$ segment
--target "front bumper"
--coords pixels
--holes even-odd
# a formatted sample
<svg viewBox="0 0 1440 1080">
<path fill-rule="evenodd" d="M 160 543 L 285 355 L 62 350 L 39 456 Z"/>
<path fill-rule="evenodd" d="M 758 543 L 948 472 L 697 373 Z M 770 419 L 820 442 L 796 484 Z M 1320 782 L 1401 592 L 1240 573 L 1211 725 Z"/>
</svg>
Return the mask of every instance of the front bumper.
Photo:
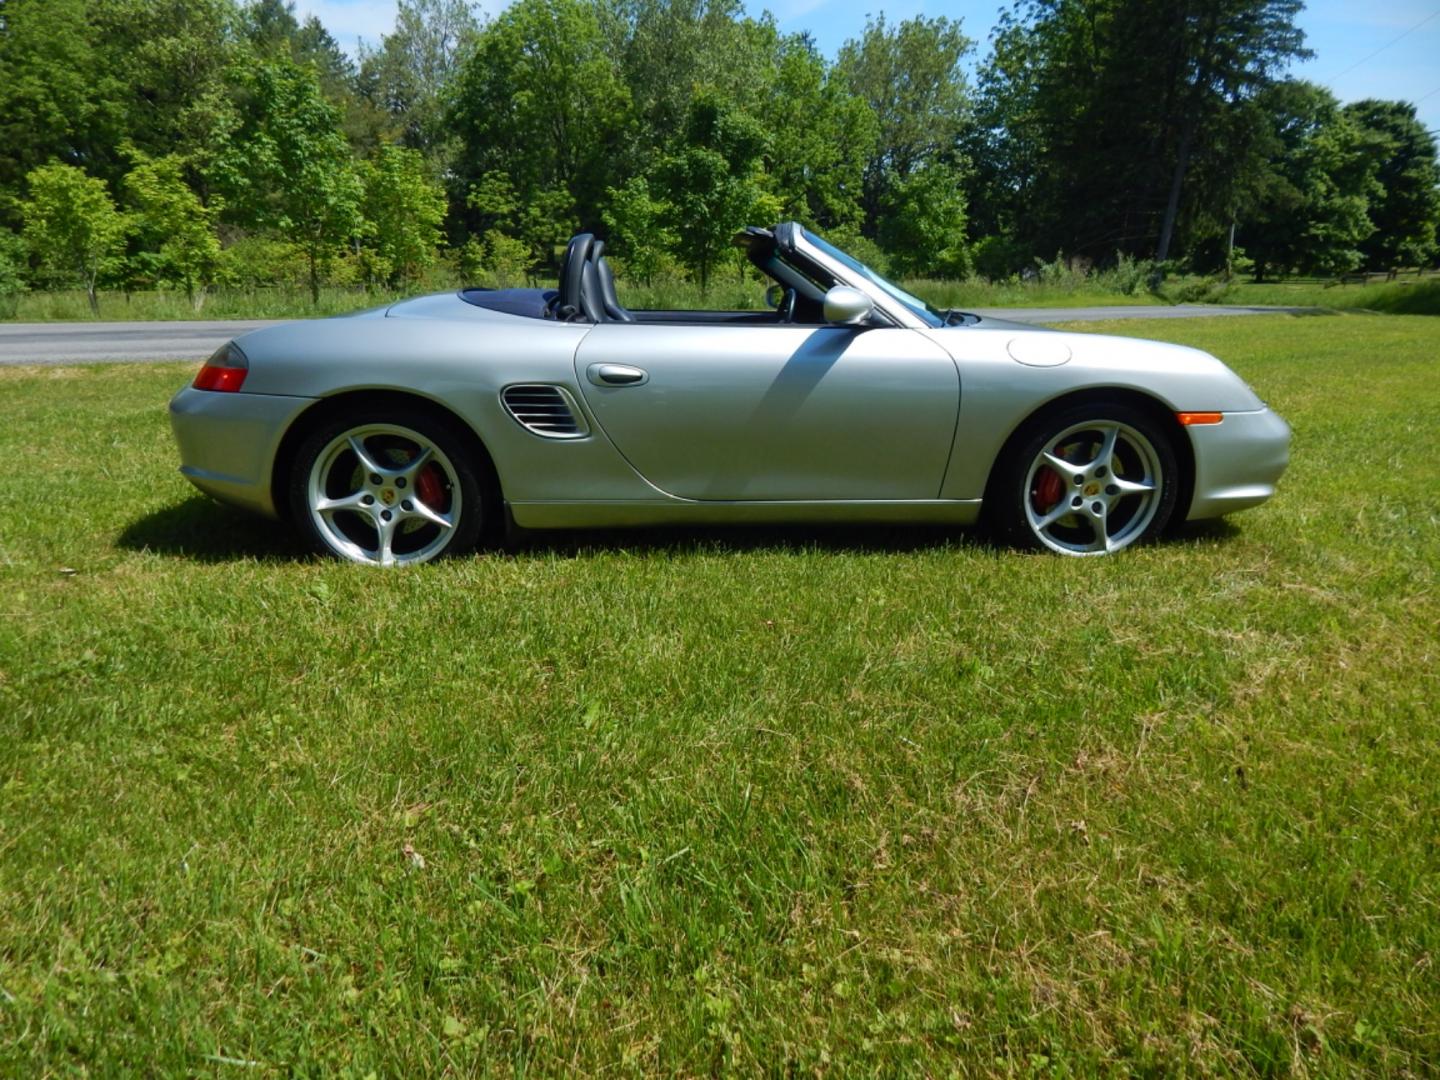
<svg viewBox="0 0 1440 1080">
<path fill-rule="evenodd" d="M 1289 460 L 1290 427 L 1269 408 L 1250 412 L 1226 412 L 1220 424 L 1192 426 L 1186 429 L 1191 437 L 1195 460 L 1195 485 L 1187 520 L 1213 518 L 1260 504 L 1272 496 Z"/>
<path fill-rule="evenodd" d="M 275 456 L 286 430 L 314 399 L 301 397 L 196 390 L 187 386 L 172 398 L 169 409 L 172 427 L 180 452 L 182 474 L 200 490 L 224 502 L 273 517 L 277 514 L 270 488 Z"/>
</svg>

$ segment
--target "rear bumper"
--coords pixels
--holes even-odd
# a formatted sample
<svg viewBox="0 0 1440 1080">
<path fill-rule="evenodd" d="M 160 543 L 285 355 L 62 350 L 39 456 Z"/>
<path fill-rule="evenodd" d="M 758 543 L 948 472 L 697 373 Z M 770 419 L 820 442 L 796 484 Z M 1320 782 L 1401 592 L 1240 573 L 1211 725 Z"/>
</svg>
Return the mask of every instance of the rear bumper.
<svg viewBox="0 0 1440 1080">
<path fill-rule="evenodd" d="M 204 391 L 187 387 L 176 393 L 169 406 L 171 424 L 180 452 L 182 474 L 200 490 L 224 502 L 273 517 L 277 514 L 270 488 L 274 461 L 281 440 L 293 421 L 314 399 L 300 397 Z"/>
<path fill-rule="evenodd" d="M 1213 518 L 1260 504 L 1272 496 L 1289 460 L 1290 429 L 1283 419 L 1269 408 L 1250 412 L 1227 412 L 1220 424 L 1192 426 L 1186 429 L 1191 437 L 1196 466 L 1195 485 L 1187 520 Z"/>
</svg>

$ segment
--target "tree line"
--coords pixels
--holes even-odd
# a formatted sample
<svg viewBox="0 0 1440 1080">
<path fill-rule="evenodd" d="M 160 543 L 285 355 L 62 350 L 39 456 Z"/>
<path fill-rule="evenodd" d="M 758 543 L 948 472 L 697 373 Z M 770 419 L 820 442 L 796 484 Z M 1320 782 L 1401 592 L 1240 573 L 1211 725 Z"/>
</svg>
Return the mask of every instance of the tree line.
<svg viewBox="0 0 1440 1080">
<path fill-rule="evenodd" d="M 1124 259 L 1197 272 L 1326 273 L 1423 265 L 1436 260 L 1440 201 L 1435 144 L 1407 102 L 1364 101 L 1342 106 L 1326 88 L 1282 74 L 1306 53 L 1297 0 L 1018 0 L 1002 15 L 972 86 L 963 71 L 977 48 L 956 19 L 874 17 L 830 60 L 804 35 L 781 34 L 771 16 L 748 17 L 738 0 L 520 0 L 486 22 L 466 0 L 399 0 L 395 30 L 351 59 L 316 18 L 298 19 L 288 0 L 0 0 L 0 293 L 33 286 L 101 288 L 179 288 L 198 302 L 213 285 L 305 284 L 314 296 L 330 281 L 402 288 L 448 261 L 458 275 L 507 279 L 552 273 L 565 238 L 584 228 L 602 234 L 630 280 L 685 275 L 703 286 L 736 261 L 728 239 L 740 225 L 795 217 L 898 276 L 1006 278 L 1062 256 L 1096 266 Z"/>
</svg>

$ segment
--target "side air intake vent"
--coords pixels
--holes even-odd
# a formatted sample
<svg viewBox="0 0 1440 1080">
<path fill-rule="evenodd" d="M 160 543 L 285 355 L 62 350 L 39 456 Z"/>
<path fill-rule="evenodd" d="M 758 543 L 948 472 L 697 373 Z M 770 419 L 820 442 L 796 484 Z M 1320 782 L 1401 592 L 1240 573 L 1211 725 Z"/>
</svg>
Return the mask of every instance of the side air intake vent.
<svg viewBox="0 0 1440 1080">
<path fill-rule="evenodd" d="M 505 387 L 501 394 L 502 403 L 509 414 L 522 426 L 533 433 L 546 438 L 567 439 L 581 438 L 589 433 L 582 415 L 567 391 L 559 386 L 534 384 L 521 384 Z"/>
</svg>

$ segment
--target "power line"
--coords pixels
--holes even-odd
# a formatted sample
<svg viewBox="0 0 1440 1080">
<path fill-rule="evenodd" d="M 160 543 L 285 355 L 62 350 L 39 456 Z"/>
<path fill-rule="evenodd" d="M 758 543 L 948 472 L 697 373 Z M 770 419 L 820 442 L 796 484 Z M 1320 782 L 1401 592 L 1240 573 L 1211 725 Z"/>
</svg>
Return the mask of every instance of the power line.
<svg viewBox="0 0 1440 1080">
<path fill-rule="evenodd" d="M 1411 103 L 1417 105 L 1420 103 L 1440 92 L 1440 87 L 1436 87 L 1436 88 L 1419 98 L 1415 100 Z"/>
<path fill-rule="evenodd" d="M 1326 81 L 1333 85 L 1334 81 L 1347 74 L 1375 57 L 1436 18 L 1440 16 L 1440 10 L 1437 10 L 1406 30 L 1396 37 Z"/>
</svg>

